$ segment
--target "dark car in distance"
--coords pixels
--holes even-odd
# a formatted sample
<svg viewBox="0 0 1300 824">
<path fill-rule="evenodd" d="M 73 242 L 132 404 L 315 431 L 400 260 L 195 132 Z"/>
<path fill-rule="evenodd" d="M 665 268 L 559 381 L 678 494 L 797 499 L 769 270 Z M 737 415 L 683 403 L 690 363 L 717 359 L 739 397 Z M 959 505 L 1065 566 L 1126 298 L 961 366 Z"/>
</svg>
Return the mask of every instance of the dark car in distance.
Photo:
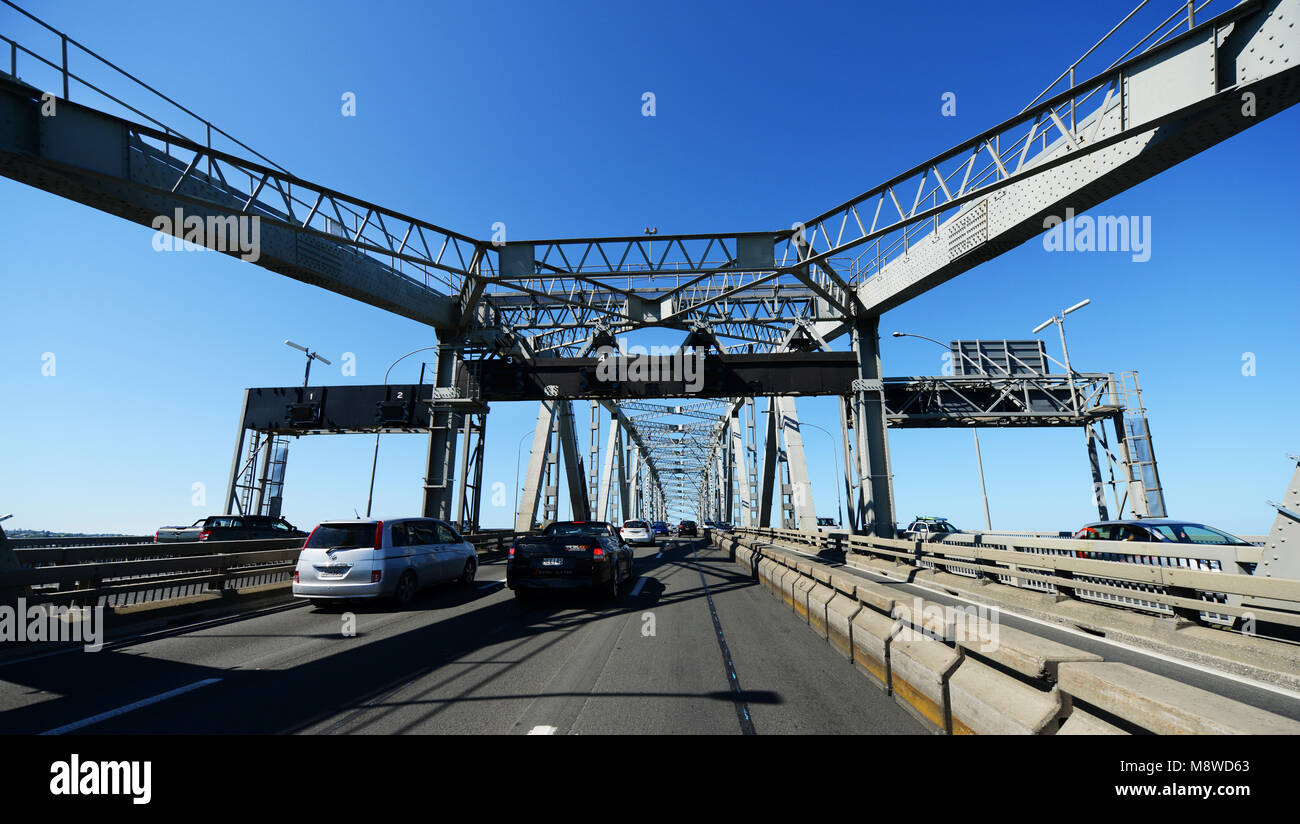
<svg viewBox="0 0 1300 824">
<path fill-rule="evenodd" d="M 1085 525 L 1072 535 L 1076 539 L 1110 541 L 1152 545 L 1153 554 L 1144 554 L 1140 546 L 1133 547 L 1131 553 L 1097 552 L 1078 551 L 1079 558 L 1187 567 L 1208 571 L 1222 571 L 1222 563 L 1216 560 L 1179 558 L 1171 552 L 1176 544 L 1208 546 L 1253 546 L 1248 541 L 1204 524 L 1165 518 L 1136 519 L 1093 522 Z M 1241 563 L 1242 572 L 1253 574 L 1256 568 L 1255 563 Z"/>
<path fill-rule="evenodd" d="M 684 520 L 678 525 L 678 537 L 698 537 L 698 531 L 696 522 L 689 520 Z"/>
<path fill-rule="evenodd" d="M 286 538 L 306 538 L 308 533 L 297 529 L 285 519 L 265 516 L 219 515 L 200 519 L 189 526 L 173 526 L 160 528 L 155 535 L 155 542 L 223 541 Z"/>
<path fill-rule="evenodd" d="M 634 577 L 634 555 L 612 524 L 605 522 L 562 521 L 549 524 L 540 535 L 532 535 L 517 539 L 508 551 L 506 584 L 520 600 L 540 590 L 571 589 L 584 589 L 603 594 L 612 600 L 618 597 L 620 587 Z"/>
</svg>

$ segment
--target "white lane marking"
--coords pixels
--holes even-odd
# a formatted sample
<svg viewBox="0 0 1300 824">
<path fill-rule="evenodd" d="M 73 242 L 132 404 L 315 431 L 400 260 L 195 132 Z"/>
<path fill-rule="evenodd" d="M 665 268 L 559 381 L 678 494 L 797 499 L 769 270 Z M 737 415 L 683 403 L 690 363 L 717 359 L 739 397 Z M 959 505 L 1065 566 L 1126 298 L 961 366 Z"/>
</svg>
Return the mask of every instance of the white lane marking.
<svg viewBox="0 0 1300 824">
<path fill-rule="evenodd" d="M 842 564 L 842 569 L 859 572 L 870 581 L 872 574 L 887 581 L 899 583 L 969 604 L 1003 612 L 1018 619 L 1061 631 L 1102 644 L 1152 658 L 1247 686 L 1279 694 L 1292 699 L 1300 699 L 1300 693 L 1285 687 L 1234 673 L 1228 672 L 1109 638 L 1094 635 L 1072 626 L 1033 617 L 1003 606 L 977 601 L 915 581 L 907 582 L 905 573 L 896 578 L 886 572 Z M 776 548 L 787 550 L 811 559 L 826 560 L 818 556 L 780 546 Z"/>
<path fill-rule="evenodd" d="M 527 735 L 553 735 L 557 730 L 555 726 L 538 725 L 528 732 Z"/>
<path fill-rule="evenodd" d="M 164 701 L 180 695 L 220 681 L 220 678 L 209 678 L 181 687 L 142 700 L 42 733 L 42 735 L 59 735 L 98 723 L 104 720 L 122 715 L 137 709 Z"/>
<path fill-rule="evenodd" d="M 640 577 L 635 586 L 631 592 L 631 596 L 634 597 L 638 596 L 648 579 L 644 577 Z"/>
</svg>

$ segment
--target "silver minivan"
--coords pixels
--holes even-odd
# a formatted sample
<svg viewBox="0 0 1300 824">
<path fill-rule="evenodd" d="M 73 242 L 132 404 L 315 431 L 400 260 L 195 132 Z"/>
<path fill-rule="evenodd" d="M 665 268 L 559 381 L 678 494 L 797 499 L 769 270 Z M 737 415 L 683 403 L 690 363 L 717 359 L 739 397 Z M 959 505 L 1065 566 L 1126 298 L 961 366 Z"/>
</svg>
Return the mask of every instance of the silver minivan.
<svg viewBox="0 0 1300 824">
<path fill-rule="evenodd" d="M 400 605 L 410 604 L 419 590 L 441 582 L 455 580 L 466 586 L 472 585 L 479 564 L 475 548 L 444 521 L 425 518 L 398 518 L 379 520 L 348 520 L 325 522 L 315 528 L 304 543 L 293 576 L 293 595 L 320 604 L 341 600 L 391 597 Z"/>
</svg>

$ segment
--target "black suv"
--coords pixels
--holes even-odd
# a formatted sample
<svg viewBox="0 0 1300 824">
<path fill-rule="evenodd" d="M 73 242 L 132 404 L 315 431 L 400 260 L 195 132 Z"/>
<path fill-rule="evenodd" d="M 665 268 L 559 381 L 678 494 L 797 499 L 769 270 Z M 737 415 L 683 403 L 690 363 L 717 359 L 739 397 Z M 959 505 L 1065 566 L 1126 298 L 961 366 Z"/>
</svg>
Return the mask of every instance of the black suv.
<svg viewBox="0 0 1300 824">
<path fill-rule="evenodd" d="M 696 522 L 688 520 L 684 520 L 680 522 L 677 533 L 679 537 L 698 537 L 698 532 Z"/>
</svg>

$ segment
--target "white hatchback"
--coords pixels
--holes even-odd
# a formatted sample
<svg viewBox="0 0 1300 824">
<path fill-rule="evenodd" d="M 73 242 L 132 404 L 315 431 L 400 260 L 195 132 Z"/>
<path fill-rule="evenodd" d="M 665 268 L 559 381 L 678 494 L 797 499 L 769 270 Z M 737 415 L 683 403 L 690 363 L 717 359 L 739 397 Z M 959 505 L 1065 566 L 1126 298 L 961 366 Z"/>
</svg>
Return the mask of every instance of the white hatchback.
<svg viewBox="0 0 1300 824">
<path fill-rule="evenodd" d="M 421 518 L 324 522 L 316 527 L 304 543 L 293 576 L 293 595 L 320 604 L 339 600 L 392 597 L 401 605 L 409 604 L 420 589 L 453 579 L 467 586 L 473 583 L 478 564 L 475 548 L 443 521 Z"/>
<path fill-rule="evenodd" d="M 640 544 L 647 544 L 651 545 L 655 543 L 649 522 L 642 520 L 629 520 L 624 522 L 620 530 L 620 535 L 623 541 L 629 545 Z"/>
</svg>

